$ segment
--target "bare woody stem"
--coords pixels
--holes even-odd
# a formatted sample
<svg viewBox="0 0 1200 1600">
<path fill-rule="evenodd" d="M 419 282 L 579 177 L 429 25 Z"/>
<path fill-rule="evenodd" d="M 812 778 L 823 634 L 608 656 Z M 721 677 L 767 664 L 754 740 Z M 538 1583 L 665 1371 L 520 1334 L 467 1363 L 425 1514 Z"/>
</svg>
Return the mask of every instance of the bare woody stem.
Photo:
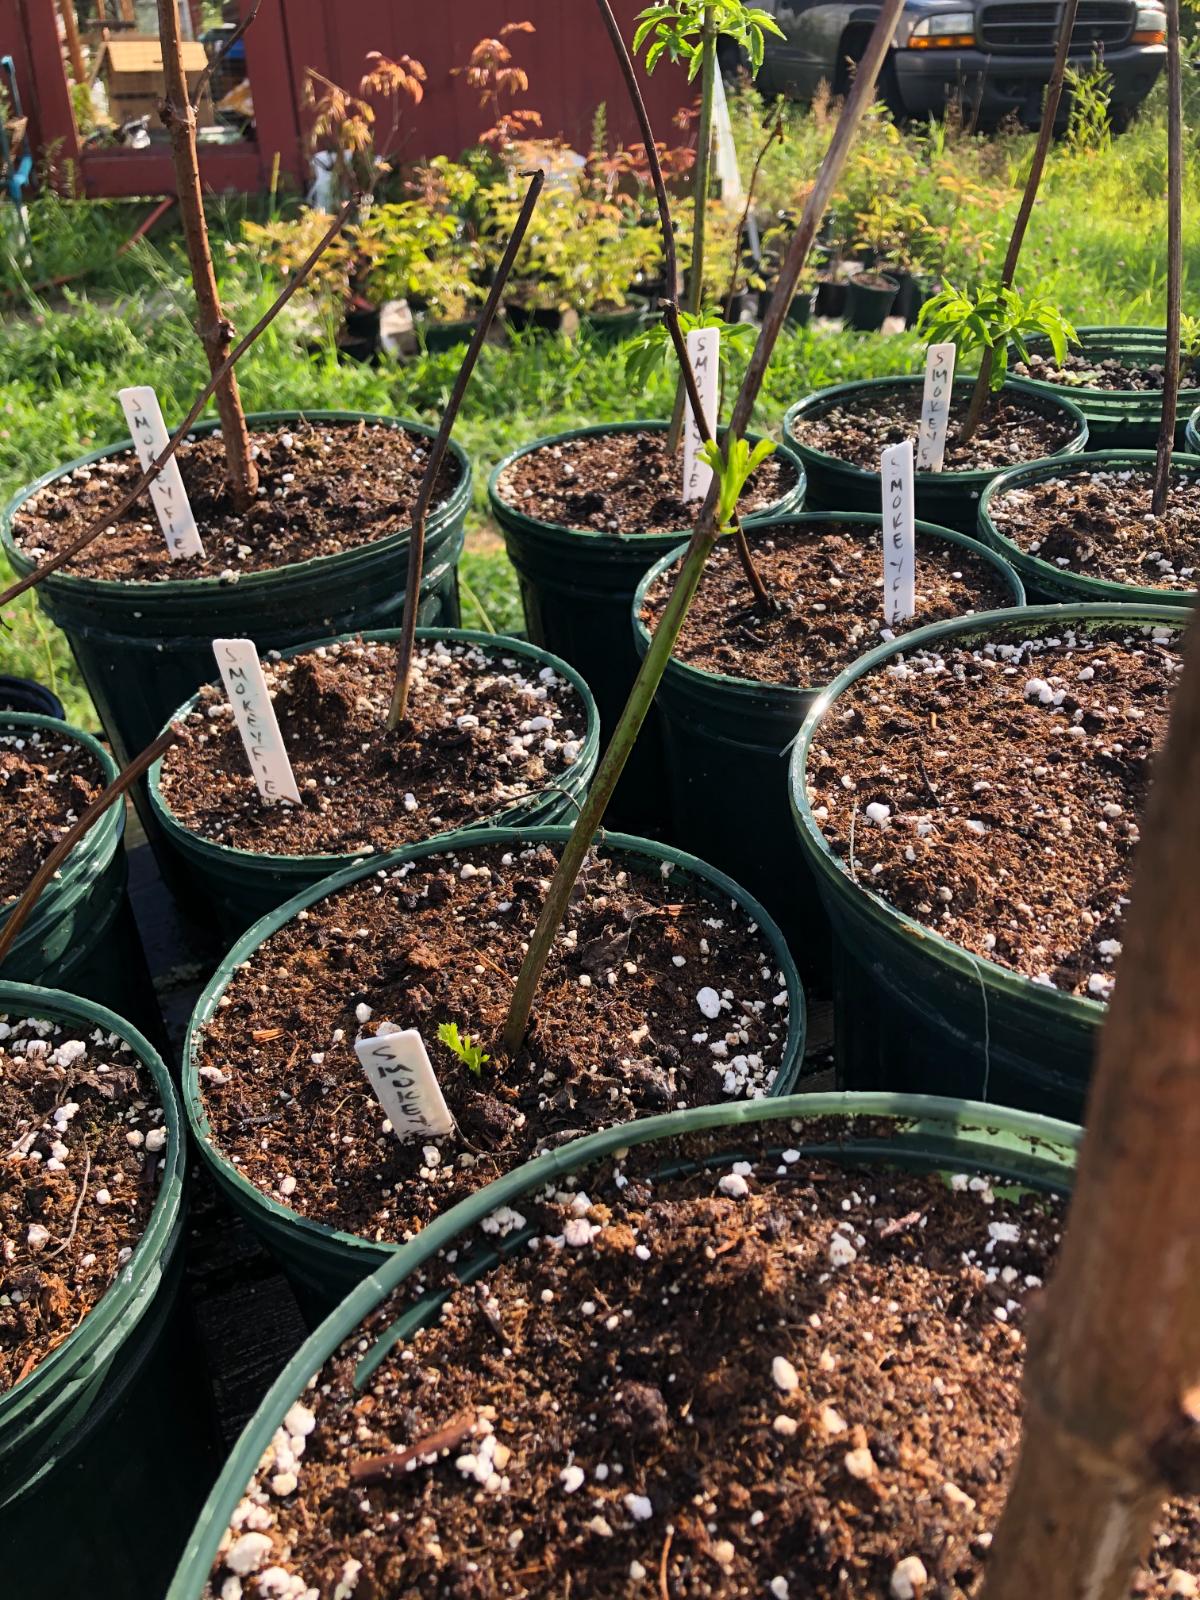
<svg viewBox="0 0 1200 1600">
<path fill-rule="evenodd" d="M 1014 223 L 1001 273 L 1001 286 L 1012 287 L 1020 253 L 1036 199 L 1052 139 L 1064 84 L 1071 38 L 1075 25 L 1079 0 L 1066 0 L 1064 7 L 1051 76 L 1048 82 L 1039 132 L 1021 201 Z M 982 418 L 990 389 L 995 352 L 985 349 L 961 434 L 961 442 L 967 442 L 974 434 Z"/>
<path fill-rule="evenodd" d="M 73 849 L 111 805 L 120 799 L 136 780 L 168 749 L 177 742 L 187 743 L 188 736 L 178 725 L 172 724 L 148 747 L 120 772 L 118 776 L 85 810 L 40 865 L 0 930 L 0 966 L 11 949 L 21 929 L 34 909 L 41 894 Z"/>
<path fill-rule="evenodd" d="M 1153 1520 L 1167 1495 L 1195 1496 L 1200 1489 L 1200 1233 L 1196 1225 L 1194 1163 L 1200 1132 L 1200 998 L 1194 954 L 1200 934 L 1200 834 L 1195 827 L 1194 803 L 1200 778 L 1200 634 L 1193 623 L 1174 695 L 1166 744 L 1156 761 L 1125 929 L 1119 977 L 1100 1038 L 1086 1118 L 1087 1128 L 1066 1233 L 1042 1314 L 1031 1333 L 1025 1379 L 1025 1424 L 1017 1467 L 988 1561 L 985 1600 L 1127 1600 L 1134 1568 L 1149 1544 Z"/>
<path fill-rule="evenodd" d="M 1167 21 L 1168 137 L 1168 254 L 1166 344 L 1162 413 L 1157 449 L 1151 508 L 1153 515 L 1162 516 L 1167 506 L 1171 461 L 1177 416 L 1181 350 L 1180 343 L 1182 277 L 1182 191 L 1184 160 L 1183 155 L 1181 57 L 1178 0 L 1165 0 Z"/>
<path fill-rule="evenodd" d="M 253 0 L 251 7 L 238 23 L 233 32 L 224 39 L 219 49 L 213 56 L 199 76 L 191 98 L 193 104 L 199 104 L 214 75 L 240 40 L 255 21 L 263 0 Z"/>
<path fill-rule="evenodd" d="M 68 563 L 104 533 L 131 507 L 150 484 L 158 478 L 164 466 L 176 453 L 212 395 L 221 379 L 248 351 L 306 280 L 328 245 L 338 234 L 357 206 L 359 197 L 355 194 L 342 208 L 322 238 L 270 307 L 229 353 L 221 369 L 210 377 L 181 424 L 162 451 L 150 464 L 116 507 L 95 521 L 76 539 L 57 554 L 28 573 L 0 595 L 0 606 L 4 606 Z"/>
<path fill-rule="evenodd" d="M 426 464 L 418 494 L 409 542 L 406 587 L 394 687 L 386 725 L 392 731 L 406 715 L 414 653 L 428 513 L 454 425 L 481 350 L 492 325 L 501 298 L 545 182 L 545 172 L 540 169 L 528 175 L 531 179 L 516 223 L 496 272 L 486 301 L 459 370 Z"/>
<path fill-rule="evenodd" d="M 166 94 L 160 110 L 170 137 L 183 230 L 198 313 L 198 332 L 212 373 L 224 372 L 214 389 L 227 463 L 227 478 L 236 511 L 243 513 L 249 509 L 257 495 L 258 479 L 235 373 L 225 365 L 235 331 L 222 309 L 208 235 L 198 157 L 195 108 L 189 94 L 183 58 L 179 13 L 176 0 L 157 0 Z"/>
<path fill-rule="evenodd" d="M 520 1049 L 527 1032 L 536 992 L 580 870 L 653 700 L 717 535 L 715 516 L 717 485 L 715 476 L 666 604 L 617 725 L 562 854 L 519 973 L 503 1035 L 503 1046 L 511 1057 Z M 779 275 L 782 292 L 772 302 L 736 400 L 727 440 L 744 436 L 790 301 L 859 125 L 873 97 L 876 80 L 905 0 L 884 0 L 859 69 Z M 609 31 L 622 55 L 626 49 L 614 24 Z M 602 12 L 608 10 L 608 0 L 596 0 Z"/>
<path fill-rule="evenodd" d="M 703 275 L 705 260 L 707 205 L 711 181 L 712 124 L 717 60 L 717 42 L 712 5 L 705 5 L 702 27 L 701 99 L 696 160 L 692 188 L 694 206 L 691 255 L 688 286 L 684 307 L 689 314 L 698 315 L 703 303 Z M 668 455 L 674 456 L 679 448 L 683 425 L 685 388 L 681 377 L 677 390 L 667 442 Z"/>
</svg>

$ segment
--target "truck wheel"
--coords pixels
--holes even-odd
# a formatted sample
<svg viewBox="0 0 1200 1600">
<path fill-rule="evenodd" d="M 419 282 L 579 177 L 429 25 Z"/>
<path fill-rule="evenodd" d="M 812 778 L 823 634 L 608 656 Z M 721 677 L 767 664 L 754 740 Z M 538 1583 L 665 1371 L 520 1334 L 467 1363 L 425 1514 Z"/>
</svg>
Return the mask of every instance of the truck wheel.
<svg viewBox="0 0 1200 1600">
<path fill-rule="evenodd" d="M 839 43 L 834 93 L 843 97 L 848 93 L 853 81 L 853 75 L 866 50 L 872 30 L 866 24 L 856 24 L 846 29 Z M 893 52 L 889 51 L 880 70 L 876 88 L 876 99 L 886 104 L 893 117 L 899 122 L 907 115 L 900 93 Z"/>
</svg>

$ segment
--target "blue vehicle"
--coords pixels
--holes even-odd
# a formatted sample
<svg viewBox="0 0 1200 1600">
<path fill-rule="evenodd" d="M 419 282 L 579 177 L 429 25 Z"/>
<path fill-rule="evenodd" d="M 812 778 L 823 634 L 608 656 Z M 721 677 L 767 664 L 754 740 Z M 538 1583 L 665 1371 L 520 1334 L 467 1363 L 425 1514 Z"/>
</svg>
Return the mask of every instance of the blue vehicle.
<svg viewBox="0 0 1200 1600">
<path fill-rule="evenodd" d="M 1056 49 L 1062 11 L 1061 0 L 981 0 L 973 5 L 944 0 L 907 0 L 880 78 L 880 94 L 898 116 L 921 118 L 940 114 L 953 98 L 960 103 L 965 121 L 986 129 L 1014 113 L 1030 126 L 1037 124 Z M 785 37 L 767 39 L 765 61 L 756 81 L 766 96 L 781 94 L 808 101 L 823 80 L 838 94 L 848 90 L 854 65 L 863 53 L 880 7 L 865 0 L 757 0 L 776 20 Z M 1112 76 L 1111 116 L 1120 127 L 1149 93 L 1166 61 L 1165 12 L 1159 0 L 1080 0 L 1071 46 L 1071 65 L 1087 68 L 1097 58 Z"/>
</svg>

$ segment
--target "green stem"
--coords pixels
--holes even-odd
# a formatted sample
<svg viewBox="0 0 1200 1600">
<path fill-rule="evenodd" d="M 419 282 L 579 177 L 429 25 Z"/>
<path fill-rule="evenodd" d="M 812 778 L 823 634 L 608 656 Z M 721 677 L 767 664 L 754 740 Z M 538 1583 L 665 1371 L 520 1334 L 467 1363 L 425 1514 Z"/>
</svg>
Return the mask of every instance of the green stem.
<svg viewBox="0 0 1200 1600">
<path fill-rule="evenodd" d="M 707 203 L 711 184 L 711 157 L 713 137 L 713 108 L 717 62 L 717 40 L 712 5 L 705 7 L 702 36 L 701 104 L 696 162 L 693 177 L 694 212 L 689 283 L 683 310 L 697 316 L 702 308 Z M 685 411 L 685 389 L 682 378 L 677 386 L 674 408 L 667 443 L 668 454 L 673 456 L 679 449 Z"/>
</svg>

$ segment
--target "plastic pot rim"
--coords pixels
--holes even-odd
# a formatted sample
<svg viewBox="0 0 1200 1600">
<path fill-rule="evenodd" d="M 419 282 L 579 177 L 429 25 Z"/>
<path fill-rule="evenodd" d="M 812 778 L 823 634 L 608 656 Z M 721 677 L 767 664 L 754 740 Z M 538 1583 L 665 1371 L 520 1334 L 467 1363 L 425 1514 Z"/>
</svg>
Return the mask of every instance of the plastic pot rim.
<svg viewBox="0 0 1200 1600">
<path fill-rule="evenodd" d="M 120 770 L 111 754 L 96 737 L 62 720 L 39 713 L 0 712 L 0 731 L 12 726 L 41 731 L 49 731 L 71 739 L 95 758 L 101 770 L 103 787 L 107 788 L 117 779 Z M 125 807 L 114 803 L 83 839 L 79 841 L 62 865 L 60 875 L 69 873 L 75 856 L 81 846 L 87 846 L 86 854 L 93 854 L 98 846 L 106 847 L 122 838 L 125 824 Z M 0 902 L 0 925 L 21 898 L 18 894 Z M 47 891 L 52 891 L 52 885 L 47 885 Z"/>
<path fill-rule="evenodd" d="M 722 673 L 680 661 L 672 654 L 666 669 L 674 677 L 696 684 L 755 691 L 779 698 L 780 704 L 791 704 L 821 693 L 828 685 L 802 687 L 776 684 L 728 673 Z M 1019 574 L 1003 555 L 972 536 L 918 518 L 914 525 L 917 532 L 960 545 L 995 568 L 1009 583 L 1014 595 L 1014 609 L 1024 609 L 1026 605 L 1025 590 Z M 883 513 L 843 511 L 797 513 L 752 525 L 752 532 L 766 535 L 775 529 L 824 523 L 867 524 L 882 528 Z M 688 548 L 685 540 L 650 568 L 639 583 L 633 602 L 632 619 L 636 646 L 640 656 L 645 654 L 652 636 L 640 614 L 650 587 Z M 913 631 L 897 636 L 902 639 L 910 637 Z M 992 613 L 972 613 L 977 616 Z"/>
<path fill-rule="evenodd" d="M 635 419 L 624 421 L 592 424 L 540 437 L 509 452 L 493 469 L 488 478 L 487 491 L 490 506 L 498 516 L 502 513 L 540 533 L 564 536 L 602 546 L 606 544 L 624 549 L 635 547 L 640 540 L 648 542 L 677 537 L 675 533 L 617 533 L 575 528 L 569 525 L 535 517 L 505 499 L 499 489 L 500 478 L 517 460 L 536 451 L 576 439 L 607 434 L 637 432 L 666 432 L 671 424 L 663 419 Z M 795 487 L 762 511 L 744 519 L 746 527 L 776 515 L 775 508 L 792 495 L 805 492 L 807 471 L 793 441 L 785 436 L 776 442 L 776 453 L 784 456 L 798 475 Z M 770 436 L 755 430 L 747 430 L 746 438 L 753 443 Z M 723 437 L 727 429 L 718 429 L 718 438 Z"/>
<path fill-rule="evenodd" d="M 168 1138 L 163 1156 L 165 1166 L 146 1227 L 127 1262 L 83 1319 L 27 1376 L 0 1396 L 0 1430 L 11 1413 L 36 1400 L 64 1367 L 73 1363 L 81 1348 L 85 1352 L 103 1339 L 122 1319 L 143 1291 L 147 1262 L 152 1270 L 180 1220 L 186 1162 L 186 1128 L 176 1092 L 161 1056 L 139 1030 L 105 1006 L 61 990 L 38 985 L 0 980 L 0 1009 L 10 1014 L 55 1019 L 117 1034 L 132 1049 L 141 1066 L 148 1070 L 163 1109 Z"/>
<path fill-rule="evenodd" d="M 1190 453 L 1200 453 L 1200 404 L 1188 418 L 1185 425 L 1185 438 Z"/>
<path fill-rule="evenodd" d="M 1148 344 L 1162 345 L 1165 358 L 1166 328 L 1153 326 L 1109 324 L 1105 325 L 1077 325 L 1075 331 L 1079 335 L 1081 350 L 1087 352 L 1089 335 L 1098 347 L 1113 335 L 1125 334 L 1143 337 Z M 1162 394 L 1162 390 L 1106 389 L 1072 385 L 1067 387 L 1068 393 L 1111 403 L 1129 402 L 1134 404 L 1152 402 Z M 1037 386 L 1040 393 L 1058 393 L 1059 386 L 1049 380 L 1032 378 L 1013 381 L 1029 382 Z M 1042 336 L 1033 336 L 1026 342 L 1035 354 L 1049 348 L 1049 341 Z M 1200 401 L 1200 388 L 1179 388 L 1180 402 Z"/>
<path fill-rule="evenodd" d="M 1028 629 L 1024 637 L 1070 623 L 1162 623 L 1181 633 L 1187 626 L 1187 614 L 1173 607 L 1078 604 L 1027 606 L 1018 610 L 997 610 L 932 624 L 872 650 L 846 669 L 814 702 L 794 742 L 789 768 L 789 790 L 792 813 L 804 852 L 815 873 L 846 900 L 861 898 L 892 930 L 927 946 L 938 962 L 965 980 L 987 986 L 1012 1001 L 1044 1008 L 1087 1028 L 1099 1026 L 1107 1012 L 1106 1003 L 1046 986 L 984 956 L 977 956 L 902 911 L 849 874 L 840 857 L 835 854 L 812 813 L 807 794 L 807 759 L 815 736 L 831 706 L 846 689 L 899 654 L 939 644 L 954 636 L 994 635 L 1001 630 Z"/>
<path fill-rule="evenodd" d="M 252 1184 L 215 1142 L 200 1090 L 198 1064 L 201 1036 L 234 972 L 271 936 L 299 912 L 363 879 L 425 857 L 499 845 L 564 844 L 573 831 L 568 825 L 531 826 L 460 831 L 353 864 L 296 895 L 254 923 L 229 950 L 199 996 L 190 1017 L 182 1049 L 180 1090 L 187 1121 L 199 1148 L 220 1183 L 235 1190 L 253 1208 L 316 1243 L 343 1247 L 366 1264 L 401 1247 L 391 1242 L 371 1240 L 308 1218 L 276 1201 Z M 756 898 L 719 870 L 672 846 L 603 829 L 596 840 L 606 852 L 626 852 L 667 862 L 700 879 L 724 897 L 735 899 L 758 928 L 771 950 L 788 995 L 788 1032 L 776 1081 L 790 1085 L 802 1061 L 807 1024 L 806 1000 L 797 970 L 778 926 Z"/>
<path fill-rule="evenodd" d="M 186 827 L 176 816 L 161 793 L 161 776 L 165 754 L 153 763 L 146 777 L 152 810 L 169 838 L 183 851 L 236 867 L 240 863 L 260 867 L 264 861 L 322 869 L 328 877 L 351 865 L 384 859 L 384 853 L 345 852 L 340 854 L 319 853 L 304 855 L 272 854 L 212 841 Z M 542 666 L 549 666 L 571 684 L 586 709 L 586 732 L 575 763 L 567 775 L 577 770 L 589 775 L 600 750 L 600 720 L 595 698 L 577 670 L 552 652 L 525 640 L 475 630 L 431 627 L 416 629 L 417 643 L 442 640 L 467 644 L 480 648 L 504 646 L 502 650 L 535 658 Z M 401 637 L 399 627 L 343 634 L 307 642 L 278 652 L 280 659 L 289 659 L 333 644 L 349 642 L 390 642 Z M 508 806 L 510 812 L 567 788 L 566 782 L 543 788 Z M 448 839 L 470 831 L 485 831 L 489 818 L 483 817 L 476 823 L 449 830 L 432 838 Z M 200 689 L 175 711 L 166 724 L 185 719 L 195 708 Z M 504 811 L 494 814 L 496 827 L 504 827 Z"/>
<path fill-rule="evenodd" d="M 643 1118 L 581 1138 L 513 1170 L 437 1217 L 413 1239 L 398 1248 L 380 1269 L 364 1278 L 323 1321 L 277 1377 L 240 1436 L 206 1502 L 181 1557 L 165 1600 L 197 1600 L 232 1514 L 287 1407 L 304 1394 L 308 1382 L 377 1305 L 433 1257 L 478 1225 L 489 1213 L 553 1181 L 581 1171 L 619 1150 L 709 1129 L 728 1127 L 732 1133 L 749 1124 L 853 1118 L 888 1118 L 897 1124 L 893 1140 L 863 1134 L 829 1146 L 864 1161 L 887 1165 L 889 1148 L 903 1152 L 905 1135 L 914 1142 L 906 1148 L 922 1157 L 923 1170 L 988 1172 L 1052 1192 L 1069 1192 L 1082 1130 L 1075 1125 L 1038 1115 L 967 1100 L 876 1092 L 784 1096 Z M 363 1383 L 397 1341 L 395 1322 L 381 1332 L 356 1370 L 356 1381 Z M 962 1142 L 962 1165 L 945 1164 L 957 1142 Z"/>
<path fill-rule="evenodd" d="M 784 438 L 804 458 L 811 457 L 837 473 L 847 475 L 857 484 L 869 485 L 879 483 L 880 469 L 867 469 L 806 444 L 794 437 L 793 428 L 795 421 L 816 408 L 836 405 L 842 397 L 861 391 L 878 392 L 885 390 L 923 385 L 923 375 L 897 374 L 888 376 L 857 380 L 817 390 L 793 404 L 785 413 L 782 426 Z M 1047 405 L 1060 407 L 1076 425 L 1076 433 L 1054 456 L 1040 459 L 1055 460 L 1068 458 L 1083 451 L 1088 440 L 1088 422 L 1082 410 L 1069 399 L 1043 395 L 1023 379 L 1009 378 L 1000 392 L 1017 392 Z M 1002 468 L 976 468 L 962 471 L 914 471 L 914 486 L 918 491 L 948 484 L 961 489 L 983 488 Z M 975 378 L 964 376 L 953 379 L 954 387 L 973 388 Z"/>
<path fill-rule="evenodd" d="M 169 578 L 165 580 L 121 580 L 96 578 L 57 570 L 46 581 L 84 596 L 93 595 L 111 600 L 126 597 L 152 607 L 156 595 L 173 585 L 202 600 L 229 592 L 233 586 L 240 594 L 300 576 L 318 578 L 333 566 L 361 552 L 393 543 L 400 549 L 407 544 L 412 526 L 348 549 L 239 575 L 236 587 L 217 576 Z M 13 520 L 27 500 L 55 481 L 77 469 L 134 450 L 131 438 L 125 438 L 46 471 L 20 489 L 0 511 L 0 545 L 19 577 L 36 570 L 37 563 L 21 550 L 13 534 Z M 316 409 L 248 413 L 245 420 L 251 429 L 282 423 L 376 423 L 433 440 L 437 430 L 424 423 L 377 413 Z M 430 509 L 430 522 L 436 527 L 468 508 L 472 493 L 472 469 L 468 455 L 453 438 L 448 447 L 460 467 L 460 477 L 449 497 Z M 221 427 L 218 418 L 196 423 L 188 433 L 205 437 Z"/>
<path fill-rule="evenodd" d="M 1192 606 L 1200 596 L 1198 589 L 1168 591 L 1081 573 L 1060 567 L 1021 547 L 998 527 L 989 515 L 993 500 L 1014 489 L 1027 487 L 1037 482 L 1078 471 L 1115 470 L 1130 463 L 1154 467 L 1156 450 L 1114 448 L 1074 457 L 1048 458 L 1007 469 L 988 484 L 980 498 L 979 525 L 984 536 L 1015 566 L 1024 565 L 1034 580 L 1041 574 L 1059 589 L 1066 584 L 1079 588 L 1087 599 L 1106 604 Z M 1200 456 L 1173 450 L 1171 468 L 1189 472 L 1200 479 Z"/>
</svg>

